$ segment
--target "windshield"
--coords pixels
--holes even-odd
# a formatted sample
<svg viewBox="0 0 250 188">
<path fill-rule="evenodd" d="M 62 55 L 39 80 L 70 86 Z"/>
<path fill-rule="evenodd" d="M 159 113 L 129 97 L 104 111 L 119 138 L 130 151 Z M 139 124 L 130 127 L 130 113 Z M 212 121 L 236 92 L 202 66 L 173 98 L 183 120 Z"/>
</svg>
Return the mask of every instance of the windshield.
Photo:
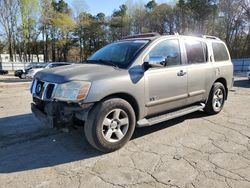
<svg viewBox="0 0 250 188">
<path fill-rule="evenodd" d="M 31 64 L 25 67 L 27 68 L 24 69 L 29 69 L 33 67 L 33 65 Z"/>
<path fill-rule="evenodd" d="M 33 66 L 32 65 L 32 69 L 45 68 L 47 64 L 38 64 Z"/>
<path fill-rule="evenodd" d="M 110 44 L 106 46 L 99 50 L 91 56 L 88 60 L 90 62 L 101 63 L 109 65 L 114 65 L 119 67 L 120 68 L 127 68 L 128 66 L 135 57 L 141 50 L 149 41 L 150 40 L 132 40 L 130 41 L 123 41 Z"/>
<path fill-rule="evenodd" d="M 45 67 L 48 68 L 55 68 L 56 67 L 70 65 L 67 63 L 57 63 L 55 64 L 51 63 L 53 64 L 49 64 Z"/>
</svg>

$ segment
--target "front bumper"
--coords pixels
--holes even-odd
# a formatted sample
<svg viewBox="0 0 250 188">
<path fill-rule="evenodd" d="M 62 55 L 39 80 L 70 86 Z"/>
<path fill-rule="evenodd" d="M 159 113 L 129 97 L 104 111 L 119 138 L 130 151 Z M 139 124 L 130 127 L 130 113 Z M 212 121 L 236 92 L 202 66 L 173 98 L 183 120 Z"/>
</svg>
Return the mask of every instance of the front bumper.
<svg viewBox="0 0 250 188">
<path fill-rule="evenodd" d="M 81 105 L 75 104 L 69 104 L 61 102 L 49 102 L 41 101 L 38 99 L 33 99 L 35 103 L 31 103 L 31 110 L 35 117 L 39 119 L 42 123 L 49 126 L 50 127 L 54 127 L 61 128 L 69 126 L 74 124 L 73 123 L 75 118 L 79 119 L 83 121 L 86 121 L 89 112 L 93 106 L 95 104 L 91 103 Z"/>
<path fill-rule="evenodd" d="M 34 75 L 34 73 L 27 73 L 26 76 L 28 78 L 33 79 Z"/>
<path fill-rule="evenodd" d="M 55 126 L 53 121 L 53 117 L 52 119 L 48 116 L 42 111 L 40 110 L 36 104 L 32 103 L 31 104 L 31 110 L 33 114 L 34 114 L 36 118 L 40 120 L 40 121 L 46 125 L 50 126 L 48 127 L 53 127 Z"/>
</svg>

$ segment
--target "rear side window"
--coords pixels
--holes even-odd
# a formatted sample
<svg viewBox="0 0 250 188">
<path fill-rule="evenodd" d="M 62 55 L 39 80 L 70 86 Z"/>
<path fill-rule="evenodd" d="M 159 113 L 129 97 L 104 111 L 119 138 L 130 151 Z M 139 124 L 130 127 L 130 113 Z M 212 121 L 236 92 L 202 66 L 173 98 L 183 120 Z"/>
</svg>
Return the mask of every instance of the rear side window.
<svg viewBox="0 0 250 188">
<path fill-rule="evenodd" d="M 215 62 L 221 61 L 225 61 L 229 60 L 229 56 L 225 46 L 223 43 L 217 43 L 213 42 L 212 45 L 213 51 Z"/>
<path fill-rule="evenodd" d="M 192 64 L 203 63 L 207 62 L 208 57 L 207 59 L 208 54 L 207 51 L 207 47 L 206 43 L 196 40 L 185 40 L 184 42 L 186 50 L 187 56 L 187 60 L 188 64 Z"/>
</svg>

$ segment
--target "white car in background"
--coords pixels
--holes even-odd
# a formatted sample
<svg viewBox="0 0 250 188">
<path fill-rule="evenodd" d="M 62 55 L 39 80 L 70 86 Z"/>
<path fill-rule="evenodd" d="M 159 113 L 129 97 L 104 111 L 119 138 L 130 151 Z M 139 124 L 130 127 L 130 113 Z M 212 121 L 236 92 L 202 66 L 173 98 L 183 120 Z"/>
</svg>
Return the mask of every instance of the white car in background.
<svg viewBox="0 0 250 188">
<path fill-rule="evenodd" d="M 250 65 L 248 68 L 249 71 L 247 73 L 248 80 L 250 80 Z"/>
<path fill-rule="evenodd" d="M 37 68 L 35 67 L 29 70 L 26 76 L 27 78 L 31 78 L 32 79 L 36 73 L 40 71 L 45 69 L 57 67 L 61 66 L 72 65 L 69 63 L 50 63 L 42 65 L 41 65 Z"/>
</svg>

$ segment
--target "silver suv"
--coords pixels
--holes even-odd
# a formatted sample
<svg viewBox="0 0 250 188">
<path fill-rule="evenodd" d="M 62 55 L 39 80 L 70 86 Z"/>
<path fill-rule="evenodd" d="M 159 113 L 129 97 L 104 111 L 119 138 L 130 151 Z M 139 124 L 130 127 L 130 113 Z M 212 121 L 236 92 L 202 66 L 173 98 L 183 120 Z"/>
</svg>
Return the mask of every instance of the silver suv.
<svg viewBox="0 0 250 188">
<path fill-rule="evenodd" d="M 36 74 L 32 82 L 31 91 L 33 96 L 32 111 L 42 121 L 55 127 L 64 127 L 73 124 L 75 119 L 81 120 L 84 124 L 85 134 L 88 141 L 93 147 L 104 152 L 110 152 L 119 149 L 129 141 L 136 127 L 151 126 L 195 111 L 202 110 L 209 114 L 216 114 L 220 112 L 228 95 L 228 90 L 233 86 L 233 68 L 228 50 L 224 42 L 215 37 L 209 36 L 196 37 L 175 35 L 161 36 L 154 34 L 145 34 L 128 37 L 108 45 L 93 54 L 85 63 L 72 65 L 65 67 L 44 70 Z"/>
</svg>

